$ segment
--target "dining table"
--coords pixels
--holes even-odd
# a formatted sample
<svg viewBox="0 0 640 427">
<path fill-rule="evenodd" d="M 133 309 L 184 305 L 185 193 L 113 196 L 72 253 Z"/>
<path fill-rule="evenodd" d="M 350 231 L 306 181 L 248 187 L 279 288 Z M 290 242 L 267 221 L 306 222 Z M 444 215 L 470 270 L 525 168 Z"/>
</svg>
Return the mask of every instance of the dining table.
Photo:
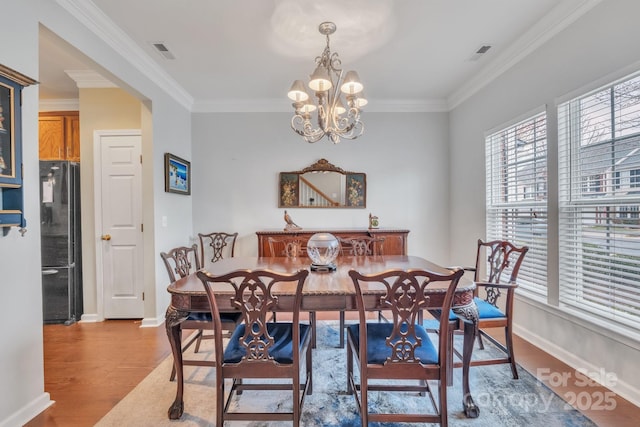
<svg viewBox="0 0 640 427">
<path fill-rule="evenodd" d="M 393 269 L 421 269 L 443 273 L 449 270 L 421 257 L 400 255 L 381 256 L 339 256 L 335 262 L 337 268 L 333 271 L 311 271 L 304 284 L 301 306 L 301 310 L 310 312 L 327 311 L 357 311 L 355 289 L 348 272 L 353 269 L 363 274 L 371 274 Z M 181 323 L 192 313 L 210 312 L 210 307 L 204 287 L 197 275 L 193 273 L 170 284 L 167 289 L 172 299 L 165 315 L 165 325 L 173 356 L 176 370 L 176 396 L 168 411 L 169 419 L 180 419 L 184 410 L 183 393 L 184 389 L 183 362 L 181 348 Z M 469 367 L 475 338 L 478 316 L 477 308 L 473 300 L 475 285 L 473 281 L 463 276 L 457 285 L 451 309 L 459 318 L 459 326 L 464 332 L 462 365 L 463 409 L 467 418 L 479 417 L 479 409 L 472 398 L 469 382 Z M 251 270 L 266 269 L 281 273 L 294 273 L 301 269 L 310 269 L 311 261 L 306 257 L 237 257 L 219 260 L 205 268 L 215 276 L 238 270 Z M 296 288 L 292 286 L 277 289 L 278 304 L 274 312 L 292 312 Z M 383 309 L 379 304 L 382 289 L 370 288 L 363 293 L 367 310 L 376 311 Z M 430 306 L 435 310 L 442 305 L 447 286 L 428 286 Z M 215 296 L 220 312 L 234 312 L 228 293 L 221 289 Z M 453 373 L 453 355 L 448 355 L 448 371 Z"/>
</svg>

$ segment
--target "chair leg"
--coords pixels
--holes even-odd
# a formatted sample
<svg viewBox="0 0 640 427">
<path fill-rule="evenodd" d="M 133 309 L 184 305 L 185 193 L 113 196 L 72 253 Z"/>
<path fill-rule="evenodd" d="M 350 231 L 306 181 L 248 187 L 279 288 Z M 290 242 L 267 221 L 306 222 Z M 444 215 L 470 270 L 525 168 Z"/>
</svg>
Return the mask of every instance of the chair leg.
<svg viewBox="0 0 640 427">
<path fill-rule="evenodd" d="M 354 391 L 352 385 L 351 381 L 353 377 L 353 356 L 351 346 L 347 346 L 347 394 L 352 395 Z"/>
<path fill-rule="evenodd" d="M 517 370 L 517 366 L 516 364 L 514 351 L 512 341 L 512 335 L 511 331 L 509 327 L 505 327 L 505 335 L 506 349 L 507 347 L 510 362 L 513 379 L 518 379 L 519 377 Z"/>
<path fill-rule="evenodd" d="M 453 386 L 454 359 L 454 336 L 456 328 L 458 328 L 458 321 L 450 321 L 449 323 L 447 343 L 447 356 L 446 360 L 447 366 L 447 375 L 446 386 Z"/>
<path fill-rule="evenodd" d="M 440 423 L 442 427 L 448 427 L 448 420 L 447 397 L 447 384 L 450 378 L 447 378 L 447 381 L 443 381 L 440 379 L 438 386 L 439 387 Z"/>
<path fill-rule="evenodd" d="M 198 353 L 203 336 L 203 331 L 201 328 L 197 333 L 196 343 L 194 351 L 194 353 Z"/>
<path fill-rule="evenodd" d="M 478 330 L 477 335 L 477 339 L 479 347 L 482 350 L 484 350 L 484 346 L 482 336 L 479 329 Z"/>
<path fill-rule="evenodd" d="M 345 312 L 340 310 L 339 315 L 339 331 L 340 335 L 339 342 L 339 346 L 340 348 L 344 348 L 345 344 L 345 334 L 346 330 L 345 319 Z"/>
<path fill-rule="evenodd" d="M 312 332 L 311 342 L 311 346 L 312 348 L 316 348 L 316 326 L 317 322 L 316 317 L 316 312 L 309 312 L 309 316 L 310 324 L 312 329 L 311 334 Z"/>
</svg>

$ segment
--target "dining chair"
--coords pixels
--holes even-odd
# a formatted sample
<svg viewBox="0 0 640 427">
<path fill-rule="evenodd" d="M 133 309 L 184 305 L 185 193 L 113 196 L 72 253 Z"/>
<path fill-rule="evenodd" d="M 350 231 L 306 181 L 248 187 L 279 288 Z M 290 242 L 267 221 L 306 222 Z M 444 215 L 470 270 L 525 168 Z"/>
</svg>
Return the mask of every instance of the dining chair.
<svg viewBox="0 0 640 427">
<path fill-rule="evenodd" d="M 284 236 L 279 238 L 269 237 L 268 236 L 267 241 L 269 248 L 270 255 L 274 257 L 284 257 L 289 258 L 306 257 L 306 240 L 303 238 L 295 236 Z M 312 342 L 312 347 L 316 349 L 316 329 L 317 323 L 316 316 L 316 312 L 309 312 L 309 318 L 313 333 Z M 273 320 L 276 320 L 276 314 L 274 311 L 273 316 Z"/>
<path fill-rule="evenodd" d="M 312 393 L 312 373 L 311 326 L 300 322 L 300 310 L 303 286 L 310 271 L 301 270 L 293 274 L 282 274 L 267 270 L 237 270 L 223 275 L 215 276 L 201 269 L 197 274 L 204 286 L 210 306 L 214 327 L 216 370 L 216 426 L 223 426 L 225 421 L 246 420 L 293 421 L 294 426 L 300 426 L 301 413 L 305 395 Z M 277 408 L 272 412 L 251 411 L 250 408 L 239 410 L 230 402 L 237 397 L 237 404 L 241 403 L 241 393 L 246 390 L 259 391 L 270 392 L 290 390 L 292 394 L 292 411 L 282 411 Z M 229 293 L 229 305 L 237 309 L 241 314 L 243 322 L 236 327 L 224 348 L 221 334 L 222 324 L 218 301 L 224 291 Z M 283 286 L 293 291 L 292 284 L 296 285 L 292 322 L 269 322 L 268 317 L 279 303 L 273 291 Z M 225 380 L 232 380 L 226 401 Z"/>
<path fill-rule="evenodd" d="M 348 237 L 339 239 L 341 246 L 341 254 L 351 256 L 384 256 L 384 245 L 385 237 L 380 237 L 358 236 L 356 237 Z M 344 338 L 346 327 L 345 312 L 340 310 L 339 317 L 340 342 L 339 344 L 340 348 L 344 348 Z M 385 321 L 382 311 L 378 311 L 378 321 Z"/>
<path fill-rule="evenodd" d="M 518 380 L 518 374 L 512 339 L 513 306 L 518 274 L 529 247 L 525 246 L 518 247 L 509 241 L 499 240 L 484 242 L 478 238 L 476 264 L 474 268 L 466 268 L 474 273 L 474 280 L 476 284 L 476 295 L 474 300 L 478 308 L 479 318 L 477 332 L 477 338 L 480 349 L 484 349 L 483 337 L 490 341 L 505 353 L 507 357 L 472 361 L 471 366 L 485 365 L 506 363 L 510 364 L 513 378 Z M 488 328 L 504 328 L 505 340 L 505 346 L 484 330 Z M 484 296 L 478 291 L 484 290 Z M 485 274 L 481 273 L 486 270 Z"/>
<path fill-rule="evenodd" d="M 435 343 L 424 328 L 417 320 L 419 313 L 427 307 L 436 304 L 446 312 L 450 310 L 456 286 L 465 272 L 461 269 L 436 272 L 416 269 L 406 270 L 393 269 L 374 274 L 364 275 L 353 269 L 348 272 L 354 284 L 359 323 L 347 326 L 347 394 L 354 394 L 361 417 L 362 426 L 368 426 L 368 422 L 414 422 L 447 424 L 447 344 L 449 322 L 442 322 Z M 373 391 L 381 392 L 379 397 L 388 392 L 415 392 L 429 395 L 434 412 L 398 413 L 386 406 L 386 412 L 369 410 L 369 393 Z M 383 289 L 385 294 L 374 299 L 375 306 L 383 307 L 391 313 L 389 322 L 367 322 L 366 311 L 371 308 L 366 305 L 363 291 L 372 287 Z M 437 400 L 428 381 L 437 382 Z M 359 371 L 358 376 L 354 369 L 354 363 Z M 422 409 L 426 405 L 417 405 Z M 372 303 L 370 296 L 367 303 Z"/>
<path fill-rule="evenodd" d="M 283 256 L 288 258 L 301 257 L 306 256 L 306 248 L 305 246 L 306 240 L 300 237 L 292 236 L 286 236 L 277 238 L 269 237 L 267 239 L 270 255 L 276 257 L 281 257 Z"/>
<path fill-rule="evenodd" d="M 475 267 L 464 267 L 465 271 L 473 272 L 476 286 L 474 301 L 478 310 L 478 321 L 476 333 L 479 348 L 484 350 L 483 337 L 490 341 L 505 354 L 505 357 L 488 358 L 480 358 L 472 360 L 470 366 L 478 366 L 509 363 L 511 368 L 513 379 L 519 379 L 512 341 L 513 306 L 518 274 L 529 247 L 525 246 L 518 247 L 506 240 L 484 241 L 478 238 L 477 245 Z M 505 344 L 503 344 L 485 331 L 489 328 L 504 328 Z M 462 358 L 460 352 L 453 347 L 453 333 L 462 333 L 453 326 L 450 330 L 449 341 L 454 353 L 457 357 Z M 437 329 L 438 320 L 426 320 L 423 325 L 429 330 Z M 457 316 L 450 310 L 449 315 L 449 322 L 457 323 Z M 455 364 L 456 368 L 461 366 L 460 362 Z"/>
<path fill-rule="evenodd" d="M 213 263 L 225 258 L 233 257 L 235 254 L 235 244 L 239 233 L 215 232 L 209 233 L 198 233 L 198 236 L 200 244 L 200 260 L 201 266 L 206 267 L 208 263 Z"/>
<path fill-rule="evenodd" d="M 160 255 L 165 265 L 169 278 L 170 282 L 174 282 L 178 279 L 193 273 L 201 268 L 197 245 L 194 244 L 190 247 L 183 246 L 174 248 L 166 252 L 161 252 Z M 198 353 L 200 349 L 200 344 L 203 339 L 212 339 L 214 335 L 208 334 L 204 334 L 204 330 L 213 331 L 213 323 L 209 313 L 205 313 L 193 312 L 188 315 L 187 319 L 180 323 L 180 331 L 185 330 L 197 330 L 182 346 L 181 352 L 184 352 L 195 343 L 194 353 Z M 236 313 L 228 313 L 223 316 L 223 330 L 228 331 L 232 330 L 237 324 L 240 319 L 240 315 Z M 215 362 L 200 360 L 183 360 L 183 365 L 198 366 L 214 366 Z M 175 379 L 176 369 L 174 364 L 170 378 L 171 382 Z"/>
</svg>

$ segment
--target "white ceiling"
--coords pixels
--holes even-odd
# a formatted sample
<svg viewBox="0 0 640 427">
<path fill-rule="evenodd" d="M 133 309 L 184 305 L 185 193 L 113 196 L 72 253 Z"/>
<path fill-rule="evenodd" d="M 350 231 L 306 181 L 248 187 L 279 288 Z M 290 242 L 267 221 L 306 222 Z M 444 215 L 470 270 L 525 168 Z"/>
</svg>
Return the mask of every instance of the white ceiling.
<svg viewBox="0 0 640 427">
<path fill-rule="evenodd" d="M 318 24 L 326 20 L 337 23 L 337 31 L 331 38 L 331 50 L 339 54 L 344 70 L 358 70 L 370 103 L 366 110 L 446 110 L 456 105 L 588 10 L 601 0 L 330 0 L 92 0 L 67 0 L 78 19 L 91 23 L 110 35 L 108 43 L 129 57 L 131 62 L 152 78 L 172 82 L 184 103 L 193 111 L 258 110 L 268 105 L 274 110 L 287 111 L 291 108 L 286 93 L 294 79 L 306 80 L 314 68 L 314 60 L 325 47 L 325 37 L 318 32 Z M 40 40 L 40 97 L 45 100 L 77 98 L 77 85 L 64 70 L 91 70 L 100 72 L 100 68 L 48 30 L 42 29 Z M 165 59 L 150 44 L 162 42 L 176 59 Z M 492 46 L 486 54 L 474 60 L 474 54 L 483 44 Z"/>
</svg>

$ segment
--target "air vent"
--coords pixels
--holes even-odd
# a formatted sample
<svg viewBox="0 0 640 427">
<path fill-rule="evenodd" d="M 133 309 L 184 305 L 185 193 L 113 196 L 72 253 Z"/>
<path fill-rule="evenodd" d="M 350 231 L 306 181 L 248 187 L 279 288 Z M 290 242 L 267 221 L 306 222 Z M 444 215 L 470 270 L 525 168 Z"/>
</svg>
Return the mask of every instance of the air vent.
<svg viewBox="0 0 640 427">
<path fill-rule="evenodd" d="M 469 59 L 471 61 L 476 61 L 488 51 L 491 49 L 492 45 L 481 45 Z"/>
<path fill-rule="evenodd" d="M 164 43 L 165 42 L 150 42 L 150 43 L 158 53 L 164 57 L 166 59 L 175 59 L 174 55 L 173 55 Z"/>
</svg>

